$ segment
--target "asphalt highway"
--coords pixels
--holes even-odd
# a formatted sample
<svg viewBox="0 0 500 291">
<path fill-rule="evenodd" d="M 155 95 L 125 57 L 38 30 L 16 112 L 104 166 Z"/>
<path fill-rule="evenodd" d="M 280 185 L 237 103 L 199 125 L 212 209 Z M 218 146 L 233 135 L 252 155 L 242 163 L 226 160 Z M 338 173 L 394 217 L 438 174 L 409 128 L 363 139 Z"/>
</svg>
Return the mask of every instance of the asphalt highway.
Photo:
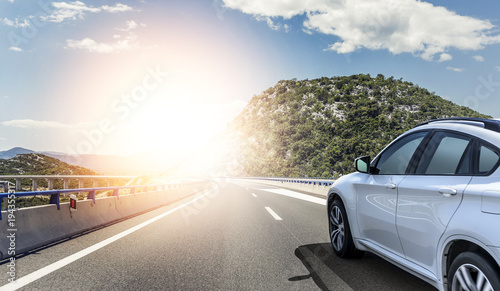
<svg viewBox="0 0 500 291">
<path fill-rule="evenodd" d="M 16 284 L 8 284 L 8 260 L 0 264 L 0 290 L 272 290 L 435 290 L 432 286 L 370 253 L 360 259 L 348 260 L 337 258 L 333 252 L 329 242 L 328 227 L 324 198 L 251 182 L 221 180 L 215 181 L 212 189 L 193 195 L 175 203 L 39 249 L 16 259 Z"/>
</svg>

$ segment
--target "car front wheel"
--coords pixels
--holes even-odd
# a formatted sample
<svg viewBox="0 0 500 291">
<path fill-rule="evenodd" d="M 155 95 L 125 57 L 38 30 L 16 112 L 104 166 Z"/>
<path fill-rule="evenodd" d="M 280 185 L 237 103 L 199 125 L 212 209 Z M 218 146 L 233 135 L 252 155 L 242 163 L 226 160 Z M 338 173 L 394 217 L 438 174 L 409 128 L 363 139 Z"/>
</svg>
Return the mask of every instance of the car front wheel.
<svg viewBox="0 0 500 291">
<path fill-rule="evenodd" d="M 500 290 L 500 280 L 497 267 L 485 256 L 483 254 L 471 252 L 464 252 L 457 256 L 450 266 L 448 290 L 452 291 L 471 290 L 482 290 L 487 291 Z"/>
<path fill-rule="evenodd" d="M 339 199 L 335 199 L 330 207 L 329 216 L 329 223 L 330 237 L 331 241 L 334 251 L 338 256 L 343 258 L 354 257 L 361 257 L 364 252 L 359 251 L 355 246 L 353 240 L 350 230 L 349 222 L 347 216 L 344 205 Z"/>
</svg>

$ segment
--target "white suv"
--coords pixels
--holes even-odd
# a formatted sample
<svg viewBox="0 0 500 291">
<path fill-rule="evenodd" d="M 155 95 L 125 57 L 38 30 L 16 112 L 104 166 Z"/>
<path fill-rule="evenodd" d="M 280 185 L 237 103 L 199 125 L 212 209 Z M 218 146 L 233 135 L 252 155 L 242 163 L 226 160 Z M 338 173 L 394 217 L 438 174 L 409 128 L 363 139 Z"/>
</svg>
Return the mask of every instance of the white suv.
<svg viewBox="0 0 500 291">
<path fill-rule="evenodd" d="M 370 157 L 362 157 L 355 160 L 356 173 L 344 176 L 335 182 L 329 191 L 327 202 L 331 241 L 335 253 L 341 257 L 360 257 L 364 251 L 372 252 L 428 282 L 440 290 L 500 290 L 500 169 L 500 120 L 469 118 L 447 118 L 427 122 L 419 125 L 399 137 L 385 148 L 370 164 Z"/>
</svg>

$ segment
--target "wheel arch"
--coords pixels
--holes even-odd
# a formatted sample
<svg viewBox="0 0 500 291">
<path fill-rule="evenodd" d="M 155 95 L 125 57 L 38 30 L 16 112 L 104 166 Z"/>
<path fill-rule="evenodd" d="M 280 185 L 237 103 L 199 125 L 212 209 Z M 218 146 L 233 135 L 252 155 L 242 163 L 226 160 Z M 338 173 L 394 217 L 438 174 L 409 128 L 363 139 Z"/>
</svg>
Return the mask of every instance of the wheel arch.
<svg viewBox="0 0 500 291">
<path fill-rule="evenodd" d="M 461 237 L 452 240 L 447 243 L 444 249 L 442 259 L 442 270 L 443 285 L 445 286 L 445 290 L 447 290 L 449 270 L 452 263 L 459 254 L 466 252 L 474 252 L 479 253 L 483 255 L 497 268 L 497 271 L 500 275 L 500 266 L 499 262 L 495 258 L 495 256 L 488 247 L 477 241 L 472 238 L 467 238 Z"/>
<path fill-rule="evenodd" d="M 328 217 L 331 205 L 336 198 L 341 201 L 347 213 L 351 233 L 354 239 L 355 243 L 357 247 L 361 248 L 363 246 L 359 246 L 355 238 L 359 238 L 359 231 L 357 218 L 356 211 L 356 198 L 352 195 L 348 196 L 344 195 L 345 191 L 341 191 L 338 189 L 332 187 L 329 192 L 327 199 L 327 208 L 326 206 L 327 215 Z"/>
</svg>

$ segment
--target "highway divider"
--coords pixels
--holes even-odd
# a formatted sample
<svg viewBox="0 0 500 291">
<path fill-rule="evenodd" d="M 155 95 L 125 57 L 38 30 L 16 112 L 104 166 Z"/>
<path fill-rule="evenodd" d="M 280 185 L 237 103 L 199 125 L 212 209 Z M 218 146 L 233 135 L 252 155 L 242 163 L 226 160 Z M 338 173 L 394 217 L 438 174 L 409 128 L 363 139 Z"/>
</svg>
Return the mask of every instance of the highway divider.
<svg viewBox="0 0 500 291">
<path fill-rule="evenodd" d="M 261 183 L 290 189 L 303 191 L 320 195 L 327 197 L 328 191 L 335 181 L 336 180 L 315 178 L 311 179 L 303 178 L 290 178 L 268 177 L 241 177 L 238 179 L 249 179 Z"/>
<path fill-rule="evenodd" d="M 36 195 L 52 195 L 51 204 L 17 209 L 9 209 L 1 211 L 0 230 L 0 260 L 24 253 L 28 251 L 81 233 L 119 220 L 169 204 L 210 187 L 212 183 L 208 181 L 194 181 L 174 184 L 147 186 L 134 186 L 80 189 L 45 191 L 41 191 Z M 70 202 L 64 203 L 59 203 L 59 196 L 62 192 L 66 193 L 77 192 L 88 192 L 89 194 L 86 200 L 77 200 L 76 205 L 76 211 L 70 208 Z M 118 195 L 118 190 L 114 191 L 115 195 L 102 198 L 95 198 L 95 192 L 104 189 L 109 190 L 131 188 L 131 194 L 123 195 Z M 27 196 L 25 191 L 16 193 L 2 193 L 1 197 L 8 203 L 9 195 L 16 195 L 10 197 Z M 135 194 L 135 188 L 142 188 L 146 191 Z"/>
</svg>

